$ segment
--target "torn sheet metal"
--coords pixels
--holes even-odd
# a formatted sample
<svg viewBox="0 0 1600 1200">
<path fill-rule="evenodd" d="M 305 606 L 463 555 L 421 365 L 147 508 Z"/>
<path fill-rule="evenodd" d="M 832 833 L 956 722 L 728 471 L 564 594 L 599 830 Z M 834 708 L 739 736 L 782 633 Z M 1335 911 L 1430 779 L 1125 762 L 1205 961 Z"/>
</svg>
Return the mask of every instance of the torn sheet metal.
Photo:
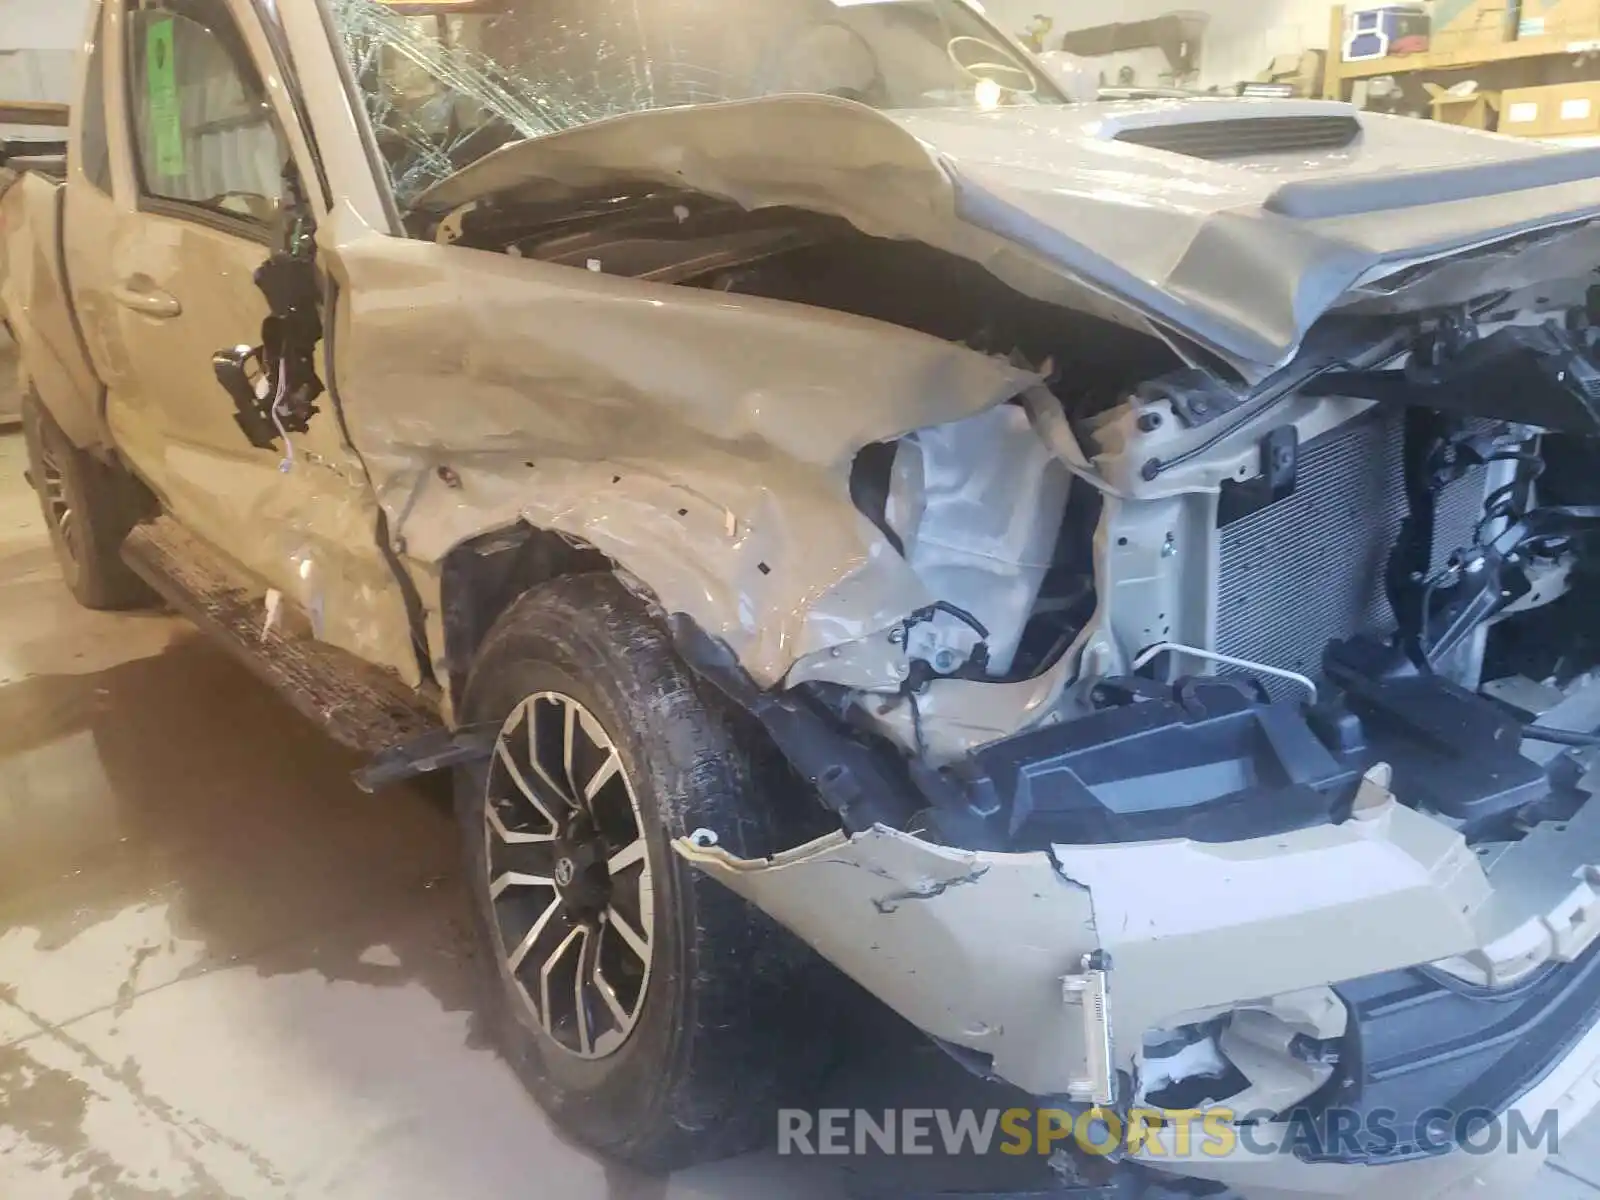
<svg viewBox="0 0 1600 1200">
<path fill-rule="evenodd" d="M 1494 242 L 1600 216 L 1600 152 L 1574 152 L 1307 102 L 1201 100 L 1008 108 L 993 112 L 934 109 L 881 112 L 847 100 L 818 96 L 776 97 L 634 114 L 508 146 L 422 194 L 417 206 L 439 214 L 490 194 L 548 201 L 579 190 L 640 179 L 701 190 L 751 208 L 789 204 L 842 217 L 871 235 L 915 239 L 977 261 L 1026 294 L 1135 324 L 1150 320 L 1210 348 L 1250 379 L 1290 360 L 1311 326 L 1359 282 Z M 1216 161 L 1119 141 L 1130 127 L 1317 117 L 1359 119 L 1363 132 L 1347 149 L 1315 155 L 1236 156 Z M 1517 268 L 1498 259 L 1450 278 L 1455 302 L 1501 289 L 1496 273 Z M 1600 262 L 1600 233 L 1580 227 L 1571 231 L 1567 264 Z M 1397 175 L 1409 180 L 1407 190 L 1388 186 Z"/>
<path fill-rule="evenodd" d="M 1457 833 L 1409 809 L 1392 804 L 1362 819 L 1254 841 L 1213 845 L 1182 841 L 1090 847 L 1058 846 L 1048 854 L 990 854 L 937 846 L 881 826 L 853 838 L 834 834 L 769 860 L 747 861 L 682 839 L 677 853 L 766 911 L 926 1033 L 992 1057 L 995 1074 L 1037 1095 L 1068 1095 L 1089 1078 L 1090 1051 L 1083 1024 L 1069 1018 L 1062 981 L 1082 972 L 1085 955 L 1106 955 L 1116 1066 L 1131 1071 L 1146 1032 L 1266 1003 L 1265 999 L 1452 956 L 1478 940 L 1473 917 L 1490 893 L 1483 869 Z"/>
<path fill-rule="evenodd" d="M 523 519 L 592 544 L 646 584 L 667 611 L 683 611 L 730 645 L 759 684 L 776 684 L 798 657 L 887 628 L 936 598 L 849 499 L 849 471 L 860 446 L 984 411 L 1027 389 L 1038 378 L 1005 362 L 893 326 L 797 305 L 627 280 L 483 252 L 370 236 L 340 246 L 325 229 L 324 259 L 343 284 L 335 339 L 338 379 L 346 418 L 405 556 L 417 564 L 437 563 L 460 541 Z M 862 664 L 861 686 L 897 687 L 900 652 L 885 641 L 881 660 Z"/>
</svg>

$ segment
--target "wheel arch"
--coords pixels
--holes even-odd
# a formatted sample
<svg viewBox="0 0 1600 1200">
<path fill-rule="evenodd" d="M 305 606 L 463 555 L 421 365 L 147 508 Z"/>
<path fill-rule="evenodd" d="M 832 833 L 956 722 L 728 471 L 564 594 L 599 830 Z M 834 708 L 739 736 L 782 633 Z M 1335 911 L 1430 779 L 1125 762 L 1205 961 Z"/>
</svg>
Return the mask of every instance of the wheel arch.
<svg viewBox="0 0 1600 1200">
<path fill-rule="evenodd" d="M 459 707 L 473 661 L 488 634 L 498 620 L 522 595 L 549 581 L 571 575 L 614 570 L 615 563 L 593 547 L 565 535 L 520 520 L 473 537 L 456 545 L 442 560 L 440 574 L 444 658 L 452 703 Z"/>
</svg>

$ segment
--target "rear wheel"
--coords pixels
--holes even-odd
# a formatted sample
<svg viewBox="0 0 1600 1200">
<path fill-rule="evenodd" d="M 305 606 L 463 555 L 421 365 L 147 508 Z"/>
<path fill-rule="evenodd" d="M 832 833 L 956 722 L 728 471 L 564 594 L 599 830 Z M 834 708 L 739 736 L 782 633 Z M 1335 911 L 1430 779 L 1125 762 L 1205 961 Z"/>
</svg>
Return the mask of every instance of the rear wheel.
<svg viewBox="0 0 1600 1200">
<path fill-rule="evenodd" d="M 765 766 L 759 741 L 699 689 L 641 603 L 607 573 L 557 579 L 521 598 L 488 635 L 469 680 L 460 718 L 500 730 L 492 759 L 457 773 L 457 806 L 486 957 L 489 1012 L 501 1050 L 551 1117 L 577 1140 L 615 1159 L 646 1170 L 664 1170 L 749 1150 L 773 1129 L 778 1098 L 817 1062 L 801 1033 L 818 960 L 762 914 L 681 861 L 671 842 L 707 827 L 732 854 L 757 857 L 777 850 L 772 824 L 788 782 Z"/>
<path fill-rule="evenodd" d="M 118 610 L 151 606 L 157 598 L 120 558 L 120 546 L 140 515 L 131 484 L 114 469 L 73 445 L 35 395 L 24 397 L 22 415 L 31 477 L 63 577 L 78 602 L 91 609 Z"/>
</svg>

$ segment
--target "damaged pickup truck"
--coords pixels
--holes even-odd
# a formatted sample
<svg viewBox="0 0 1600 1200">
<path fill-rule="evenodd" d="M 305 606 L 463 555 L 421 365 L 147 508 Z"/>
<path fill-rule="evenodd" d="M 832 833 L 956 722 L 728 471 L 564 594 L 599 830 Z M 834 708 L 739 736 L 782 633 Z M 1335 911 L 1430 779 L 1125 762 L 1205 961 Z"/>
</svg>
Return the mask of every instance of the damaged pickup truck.
<svg viewBox="0 0 1600 1200">
<path fill-rule="evenodd" d="M 420 18 L 368 0 L 106 0 L 95 4 L 64 180 L 18 171 L 2 197 L 5 308 L 23 351 L 31 470 L 70 586 L 90 606 L 129 607 L 162 596 L 236 649 L 338 739 L 373 753 L 366 785 L 452 768 L 502 1048 L 555 1119 L 585 1143 L 630 1163 L 660 1168 L 741 1150 L 768 1131 L 816 958 L 771 927 L 771 917 L 976 1071 L 1079 1110 L 1232 1108 L 1242 1120 L 1334 1130 L 1387 1111 L 1390 1138 L 1302 1138 L 1280 1154 L 1183 1157 L 1169 1139 L 1129 1154 L 1151 1168 L 1251 1197 L 1517 1195 L 1540 1156 L 1471 1155 L 1424 1115 L 1555 1111 L 1571 1123 L 1600 1101 L 1600 649 L 1596 583 L 1600 498 L 1600 156 L 1320 103 L 1180 100 L 1073 104 L 1034 59 L 963 0 L 787 0 L 750 7 L 651 1 L 474 5 Z"/>
</svg>

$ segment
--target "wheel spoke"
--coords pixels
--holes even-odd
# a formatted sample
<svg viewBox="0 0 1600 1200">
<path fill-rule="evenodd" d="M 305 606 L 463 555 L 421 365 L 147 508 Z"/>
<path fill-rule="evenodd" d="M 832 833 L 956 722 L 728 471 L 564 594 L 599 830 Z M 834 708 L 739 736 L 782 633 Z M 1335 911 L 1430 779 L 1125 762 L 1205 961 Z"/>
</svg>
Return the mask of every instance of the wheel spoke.
<svg viewBox="0 0 1600 1200">
<path fill-rule="evenodd" d="M 582 936 L 587 935 L 584 927 L 578 926 L 569 933 L 541 966 L 540 975 L 540 986 L 541 1002 L 539 1006 L 542 1025 L 552 1037 L 556 1036 L 552 1014 L 551 993 L 551 975 L 562 959 Z"/>
<path fill-rule="evenodd" d="M 537 919 L 523 939 L 509 954 L 507 962 L 511 972 L 514 976 L 533 947 L 549 927 L 555 917 L 562 910 L 562 903 L 559 896 L 554 896 L 550 903 Z"/>
<path fill-rule="evenodd" d="M 554 843 L 556 836 L 554 832 L 544 833 L 535 833 L 508 830 L 494 804 L 491 800 L 485 807 L 487 820 L 496 837 L 505 845 L 515 845 L 539 843 Z M 549 816 L 541 811 L 541 815 Z"/>
<path fill-rule="evenodd" d="M 608 871 L 613 877 L 622 873 L 634 865 L 644 862 L 647 856 L 647 844 L 641 836 L 610 857 L 607 864 Z"/>
<path fill-rule="evenodd" d="M 582 794 L 585 801 L 590 801 L 615 778 L 619 776 L 621 768 L 620 756 L 613 747 L 604 763 L 594 773 L 585 786 Z"/>
<path fill-rule="evenodd" d="M 530 766 L 533 772 L 546 787 L 551 795 L 560 799 L 564 808 L 571 808 L 571 786 L 559 783 L 549 775 L 540 760 L 538 743 L 537 724 L 534 713 L 530 710 L 527 723 L 528 729 L 528 750 Z"/>
<path fill-rule="evenodd" d="M 605 979 L 597 953 L 594 957 L 592 980 L 595 989 L 610 1012 L 620 1032 L 627 1033 L 631 1027 L 634 1018 L 626 1009 L 609 982 Z"/>
<path fill-rule="evenodd" d="M 593 974 L 598 964 L 597 939 L 592 931 L 585 926 L 579 954 L 578 968 L 574 976 L 575 1029 L 580 1053 L 587 1054 L 594 1050 L 594 1024 L 589 1011 L 589 994 Z"/>
<path fill-rule="evenodd" d="M 507 890 L 512 887 L 526 887 L 531 886 L 554 887 L 554 881 L 548 877 L 512 871 L 506 871 L 493 880 L 490 886 L 490 896 L 492 900 L 497 899 Z"/>
<path fill-rule="evenodd" d="M 650 963 L 650 949 L 645 937 L 635 930 L 626 917 L 614 905 L 607 908 L 605 916 L 608 924 L 615 928 L 623 941 L 641 962 L 646 964 Z"/>
<path fill-rule="evenodd" d="M 578 785 L 574 775 L 577 729 L 577 710 L 575 705 L 568 703 L 563 706 L 563 732 L 562 765 L 572 795 L 580 800 L 586 798 L 585 794 L 578 791 Z"/>
<path fill-rule="evenodd" d="M 523 796 L 551 826 L 552 830 L 558 827 L 559 823 L 548 804 L 540 798 L 519 768 L 503 740 L 497 743 L 496 751 L 498 758 Z M 532 762 L 532 769 L 549 785 L 535 758 Z"/>
</svg>

